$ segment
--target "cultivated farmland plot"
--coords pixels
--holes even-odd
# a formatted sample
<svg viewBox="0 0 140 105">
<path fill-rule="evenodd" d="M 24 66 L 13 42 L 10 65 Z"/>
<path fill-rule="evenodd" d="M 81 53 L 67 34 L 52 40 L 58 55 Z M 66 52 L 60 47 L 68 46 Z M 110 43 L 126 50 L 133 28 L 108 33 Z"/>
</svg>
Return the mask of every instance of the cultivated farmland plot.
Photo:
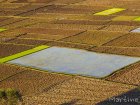
<svg viewBox="0 0 140 105">
<path fill-rule="evenodd" d="M 68 81 L 64 82 L 64 83 L 59 85 L 55 88 L 53 88 L 50 90 L 45 92 L 45 91 L 41 94 L 37 96 L 25 97 L 24 99 L 25 103 L 34 103 L 32 104 L 37 105 L 36 102 L 38 102 L 38 104 L 44 104 L 44 105 L 48 102 L 51 104 L 49 105 L 53 104 L 57 105 L 58 104 L 62 104 L 60 103 L 66 104 L 74 101 L 75 103 L 80 104 L 89 105 L 96 104 L 102 100 L 103 100 L 107 99 L 108 95 L 110 97 L 127 92 L 130 88 L 130 90 L 134 88 L 135 87 L 130 86 L 130 85 L 128 86 L 124 84 L 123 85 L 119 83 L 113 83 L 108 81 L 104 81 L 96 79 L 84 78 L 78 77 L 74 77 L 76 78 L 73 78 Z M 96 96 L 94 95 L 98 96 L 93 99 L 92 97 Z M 77 98 L 81 100 L 76 100 Z M 48 101 L 43 101 L 43 100 L 47 100 Z M 74 85 L 71 85 L 72 84 Z M 101 90 L 103 91 L 100 91 Z M 105 94 L 102 94 L 103 93 Z"/>
<path fill-rule="evenodd" d="M 116 32 L 112 32 L 98 31 L 89 31 L 87 32 L 86 32 L 79 34 L 78 35 L 63 39 L 61 40 L 63 41 L 77 43 L 86 44 L 90 44 L 95 46 L 99 46 L 110 41 L 111 40 L 115 39 L 116 38 L 124 35 L 126 33 Z"/>
<path fill-rule="evenodd" d="M 103 45 L 108 46 L 113 46 L 126 47 L 140 47 L 140 34 L 138 33 L 130 33 L 128 34 L 116 39 L 116 40 L 111 41 Z"/>
<path fill-rule="evenodd" d="M 28 46 L 27 44 L 27 46 L 23 45 L 19 45 L 7 44 L 0 44 L 0 58 L 12 55 L 20 52 L 26 50 L 33 48 L 32 46 Z M 15 49 L 16 49 L 16 50 L 15 51 Z"/>
</svg>

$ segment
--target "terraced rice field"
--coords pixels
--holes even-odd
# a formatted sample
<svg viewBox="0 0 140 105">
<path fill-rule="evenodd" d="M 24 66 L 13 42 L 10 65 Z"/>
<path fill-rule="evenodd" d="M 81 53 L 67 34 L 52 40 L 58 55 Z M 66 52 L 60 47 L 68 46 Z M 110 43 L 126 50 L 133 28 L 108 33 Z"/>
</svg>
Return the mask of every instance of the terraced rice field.
<svg viewBox="0 0 140 105">
<path fill-rule="evenodd" d="M 139 0 L 61 0 L 0 0 L 0 90 L 10 88 L 16 89 L 21 94 L 21 100 L 17 100 L 19 105 L 92 105 L 139 105 L 140 99 L 139 91 L 140 81 L 140 5 Z M 0 97 L 0 104 L 7 105 L 3 103 L 2 99 Z M 126 101 L 122 99 L 126 97 Z"/>
</svg>

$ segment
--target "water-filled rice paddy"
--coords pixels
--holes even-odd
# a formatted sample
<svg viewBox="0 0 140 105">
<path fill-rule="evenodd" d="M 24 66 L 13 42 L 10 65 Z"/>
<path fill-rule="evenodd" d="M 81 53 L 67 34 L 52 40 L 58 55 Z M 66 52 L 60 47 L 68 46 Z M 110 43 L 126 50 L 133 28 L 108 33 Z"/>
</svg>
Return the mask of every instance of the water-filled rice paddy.
<svg viewBox="0 0 140 105">
<path fill-rule="evenodd" d="M 87 76 L 91 76 L 95 77 L 100 78 L 107 76 L 113 72 L 122 68 L 126 66 L 136 62 L 140 60 L 140 57 L 133 57 L 117 55 L 107 54 L 93 52 L 82 50 L 73 49 L 57 47 L 52 47 L 43 50 L 26 56 L 10 61 L 9 63 L 22 65 L 39 69 L 46 71 L 63 73 L 70 74 L 75 74 Z"/>
</svg>

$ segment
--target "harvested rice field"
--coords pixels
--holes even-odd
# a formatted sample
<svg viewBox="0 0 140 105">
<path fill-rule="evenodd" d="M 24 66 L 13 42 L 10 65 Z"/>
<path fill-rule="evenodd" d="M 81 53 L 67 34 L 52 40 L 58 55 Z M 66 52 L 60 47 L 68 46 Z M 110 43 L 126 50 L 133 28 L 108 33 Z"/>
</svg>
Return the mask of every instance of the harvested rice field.
<svg viewBox="0 0 140 105">
<path fill-rule="evenodd" d="M 121 55 L 134 56 L 140 57 L 140 47 L 119 47 L 115 46 L 117 47 L 113 46 L 99 46 L 101 47 L 97 47 L 89 48 L 88 50 L 102 53 L 116 54 Z"/>
<path fill-rule="evenodd" d="M 113 32 L 99 31 L 87 31 L 89 32 L 85 32 L 81 34 L 80 34 L 67 38 L 66 38 L 61 41 L 71 42 L 85 44 L 90 44 L 95 46 L 99 46 L 105 43 L 109 42 L 109 41 L 119 37 L 125 35 L 125 33 L 117 32 Z"/>
<path fill-rule="evenodd" d="M 53 105 L 65 104 L 63 105 L 73 102 L 71 103 L 78 104 L 91 105 L 95 105 L 102 100 L 104 100 L 110 97 L 116 96 L 116 95 L 124 93 L 134 88 L 133 86 L 117 83 L 114 84 L 113 82 L 104 81 L 96 79 L 92 79 L 83 77 L 78 77 L 78 76 L 76 77 L 71 79 L 59 85 L 55 88 L 52 88 L 49 90 L 44 91 L 42 94 L 35 96 L 30 96 L 26 98 L 26 96 L 24 99 L 26 104 L 27 103 L 28 103 L 36 105 L 40 104 L 43 105 L 47 104 L 48 101 L 50 103 L 47 105 Z M 42 101 L 45 100 L 47 101 Z M 93 100 L 93 96 L 94 98 Z M 72 84 L 74 85 L 71 85 Z M 103 91 L 100 91 L 101 90 Z"/>
<path fill-rule="evenodd" d="M 2 69 L 1 71 L 0 69 L 0 74 L 1 74 L 0 78 L 0 82 L 4 81 L 5 80 L 10 77 L 25 71 L 28 69 L 22 69 L 24 68 L 13 65 L 5 64 L 0 64 L 0 66 Z M 7 71 L 8 69 L 8 73 Z"/>
<path fill-rule="evenodd" d="M 59 29 L 63 29 L 76 30 L 97 30 L 102 27 L 104 26 L 100 25 L 85 25 L 81 24 L 83 25 L 77 24 L 52 24 L 44 23 L 40 23 L 38 24 L 37 24 L 29 26 L 27 27 L 38 28 L 50 28 Z"/>
<path fill-rule="evenodd" d="M 22 44 L 27 45 L 25 44 L 30 45 L 36 45 L 34 46 L 38 45 L 42 45 L 48 42 L 47 40 L 43 40 L 35 39 L 27 39 L 17 38 L 19 39 L 14 39 L 10 41 L 8 41 L 9 43 L 18 44 Z"/>
<path fill-rule="evenodd" d="M 132 30 L 137 28 L 139 26 L 134 26 L 120 25 L 109 25 L 105 27 L 101 30 L 110 31 L 123 32 L 128 32 Z"/>
<path fill-rule="evenodd" d="M 123 68 L 121 72 L 118 72 L 106 78 L 106 80 L 118 82 L 129 84 L 138 85 L 139 87 L 140 83 L 140 62 L 138 62 L 128 67 L 124 68 Z M 134 79 L 129 79 L 132 78 Z"/>
<path fill-rule="evenodd" d="M 8 44 L 0 44 L 0 58 L 12 55 L 23 51 L 26 50 L 33 48 L 32 46 L 26 45 L 20 45 L 16 44 L 18 45 L 14 44 L 10 44 L 6 43 Z M 16 50 L 15 51 L 15 49 L 16 49 Z"/>
<path fill-rule="evenodd" d="M 88 49 L 94 46 L 92 45 L 83 44 L 75 43 L 68 42 L 60 41 L 49 41 L 51 42 L 47 42 L 46 45 L 51 46 L 65 47 L 71 48 L 84 49 Z"/>
<path fill-rule="evenodd" d="M 139 0 L 62 0 L 0 0 L 0 105 L 78 105 L 139 105 L 140 101 L 140 26 L 140 4 Z M 6 91 L 7 89 L 14 90 L 19 93 L 16 100 L 8 97 Z"/>
<path fill-rule="evenodd" d="M 125 47 L 140 47 L 140 34 L 138 33 L 129 33 L 125 35 L 120 37 L 120 38 L 115 39 L 117 40 L 113 40 L 103 45 L 106 46 L 112 46 Z"/>
<path fill-rule="evenodd" d="M 45 89 L 49 88 L 54 85 L 57 85 L 57 83 L 60 83 L 73 77 L 71 76 L 66 76 L 59 74 L 61 75 L 55 74 L 45 73 L 33 70 L 34 69 L 28 68 L 17 66 L 13 66 L 11 65 L 12 66 L 11 70 L 11 73 L 9 72 L 10 74 L 9 75 L 13 73 L 12 69 L 16 69 L 17 71 L 14 71 L 16 72 L 18 72 L 12 75 L 17 75 L 15 76 L 10 76 L 3 81 L 1 81 L 0 87 L 3 88 L 7 88 L 11 87 L 16 89 L 19 90 L 20 90 L 21 94 L 28 95 L 35 94 L 39 94 L 39 93 L 44 91 Z M 9 65 L 5 65 L 7 70 L 10 70 L 8 69 L 10 65 Z M 7 75 L 9 74 L 4 74 Z"/>
</svg>

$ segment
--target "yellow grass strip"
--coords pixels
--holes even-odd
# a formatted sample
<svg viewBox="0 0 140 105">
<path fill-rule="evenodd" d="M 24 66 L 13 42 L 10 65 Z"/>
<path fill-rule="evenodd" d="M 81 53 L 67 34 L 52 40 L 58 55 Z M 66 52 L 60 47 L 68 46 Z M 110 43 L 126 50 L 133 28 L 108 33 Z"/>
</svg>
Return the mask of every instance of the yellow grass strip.
<svg viewBox="0 0 140 105">
<path fill-rule="evenodd" d="M 32 49 L 18 53 L 7 57 L 3 58 L 0 59 L 0 63 L 4 63 L 18 58 L 28 55 L 34 53 L 38 51 L 40 51 L 44 49 L 49 48 L 49 46 L 43 45 L 36 47 Z"/>
<path fill-rule="evenodd" d="M 113 8 L 111 9 L 106 10 L 93 14 L 96 15 L 109 15 L 114 14 L 118 12 L 120 12 L 126 9 L 122 8 Z"/>
</svg>

